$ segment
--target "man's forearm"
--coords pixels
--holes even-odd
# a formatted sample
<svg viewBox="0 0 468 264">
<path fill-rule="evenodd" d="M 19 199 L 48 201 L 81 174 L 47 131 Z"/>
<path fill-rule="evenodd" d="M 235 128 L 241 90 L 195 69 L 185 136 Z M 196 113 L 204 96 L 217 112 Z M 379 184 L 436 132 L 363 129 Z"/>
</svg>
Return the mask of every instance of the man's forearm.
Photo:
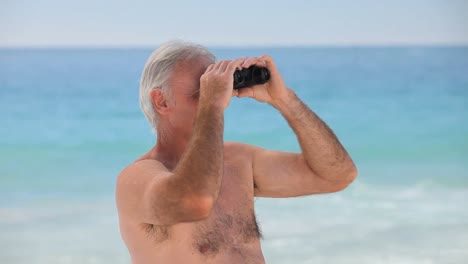
<svg viewBox="0 0 468 264">
<path fill-rule="evenodd" d="M 333 132 L 320 118 L 301 101 L 291 89 L 288 89 L 288 96 L 282 100 L 271 104 L 280 111 L 296 134 L 304 157 L 311 170 L 318 176 L 331 182 L 337 183 L 348 182 L 355 174 L 355 166 L 348 154 L 339 141 Z"/>
<path fill-rule="evenodd" d="M 179 176 L 180 182 L 178 188 L 185 192 L 184 194 L 193 194 L 212 197 L 216 199 L 218 194 L 223 173 L 223 143 L 224 115 L 223 110 L 212 107 L 206 107 L 200 106 L 197 112 L 192 136 L 188 144 L 187 148 L 173 173 Z"/>
</svg>

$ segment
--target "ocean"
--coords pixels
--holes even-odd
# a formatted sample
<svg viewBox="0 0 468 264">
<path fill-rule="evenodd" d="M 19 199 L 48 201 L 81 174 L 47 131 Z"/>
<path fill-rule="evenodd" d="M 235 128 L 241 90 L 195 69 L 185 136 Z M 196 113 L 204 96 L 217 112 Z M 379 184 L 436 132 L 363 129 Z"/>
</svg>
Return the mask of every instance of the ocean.
<svg viewBox="0 0 468 264">
<path fill-rule="evenodd" d="M 264 236 L 262 246 L 267 263 L 399 264 L 468 263 L 468 210 L 464 204 L 468 197 L 468 47 L 415 47 L 370 47 L 212 48 L 213 52 L 221 59 L 270 54 L 275 60 L 288 86 L 333 129 L 357 165 L 360 176 L 343 192 L 284 199 L 256 198 L 257 217 Z M 140 73 L 152 49 L 85 48 L 13 49 L 3 48 L 0 54 L 0 263 L 11 264 L 28 263 L 130 263 L 129 255 L 120 237 L 114 198 L 115 179 L 122 169 L 153 146 L 156 138 L 139 108 L 138 98 Z M 225 140 L 242 142 L 276 150 L 300 151 L 296 137 L 281 115 L 271 106 L 248 99 L 234 98 L 225 114 Z"/>
</svg>

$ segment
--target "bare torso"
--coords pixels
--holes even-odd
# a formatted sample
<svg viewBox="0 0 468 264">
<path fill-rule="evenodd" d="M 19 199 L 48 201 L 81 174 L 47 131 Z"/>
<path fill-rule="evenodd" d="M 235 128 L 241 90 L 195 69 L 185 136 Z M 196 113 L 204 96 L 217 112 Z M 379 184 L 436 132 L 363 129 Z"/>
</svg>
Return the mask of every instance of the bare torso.
<svg viewBox="0 0 468 264">
<path fill-rule="evenodd" d="M 260 240 L 261 235 L 254 215 L 254 190 L 252 164 L 237 148 L 230 145 L 225 145 L 224 153 L 224 173 L 217 201 L 208 218 L 199 222 L 181 223 L 170 226 L 158 226 L 130 221 L 124 216 L 120 216 L 120 227 L 122 236 L 130 252 L 133 264 L 160 263 L 227 263 L 265 263 L 261 249 Z M 140 159 L 146 159 L 150 157 L 144 156 Z"/>
</svg>

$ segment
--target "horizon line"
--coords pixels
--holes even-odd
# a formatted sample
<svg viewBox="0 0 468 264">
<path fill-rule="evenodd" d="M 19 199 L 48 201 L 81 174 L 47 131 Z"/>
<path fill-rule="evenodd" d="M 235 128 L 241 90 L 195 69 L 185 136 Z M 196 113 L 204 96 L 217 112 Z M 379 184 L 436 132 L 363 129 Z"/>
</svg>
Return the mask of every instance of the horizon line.
<svg viewBox="0 0 468 264">
<path fill-rule="evenodd" d="M 270 44 L 262 45 L 254 44 L 236 45 L 200 44 L 208 48 L 219 49 L 244 49 L 267 48 L 274 48 L 272 49 L 281 48 L 410 48 L 414 47 L 423 48 L 464 48 L 464 47 L 468 48 L 468 43 L 408 43 L 404 44 L 396 43 L 380 44 L 375 44 Z M 31 50 L 38 49 L 36 50 L 47 49 L 153 49 L 160 46 L 162 43 L 152 45 L 79 45 L 22 45 L 4 46 L 0 45 L 0 49 L 27 49 Z"/>
</svg>

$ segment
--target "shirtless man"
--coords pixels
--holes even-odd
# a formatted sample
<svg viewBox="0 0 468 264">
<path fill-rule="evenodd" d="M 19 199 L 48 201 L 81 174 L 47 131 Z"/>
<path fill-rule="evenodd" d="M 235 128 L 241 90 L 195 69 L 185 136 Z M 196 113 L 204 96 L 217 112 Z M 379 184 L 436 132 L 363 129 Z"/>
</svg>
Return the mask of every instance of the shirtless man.
<svg viewBox="0 0 468 264">
<path fill-rule="evenodd" d="M 157 133 L 157 143 L 152 149 L 123 170 L 117 179 L 116 196 L 122 238 L 129 250 L 133 264 L 166 263 L 170 264 L 213 263 L 265 263 L 260 243 L 261 234 L 254 215 L 254 197 L 290 197 L 322 193 L 336 192 L 344 189 L 355 179 L 357 172 L 352 160 L 328 126 L 295 95 L 285 84 L 271 57 L 264 56 L 214 62 L 214 56 L 205 47 L 181 41 L 173 41 L 163 45 L 152 54 L 145 65 L 140 85 L 140 101 L 143 111 Z M 291 153 L 268 150 L 246 144 L 223 141 L 224 112 L 233 96 L 253 98 L 258 101 L 270 104 L 282 114 L 296 134 L 303 153 Z M 242 89 L 238 92 L 233 90 L 233 74 L 236 69 L 247 68 L 253 64 L 269 68 L 272 77 L 266 84 Z"/>
</svg>

